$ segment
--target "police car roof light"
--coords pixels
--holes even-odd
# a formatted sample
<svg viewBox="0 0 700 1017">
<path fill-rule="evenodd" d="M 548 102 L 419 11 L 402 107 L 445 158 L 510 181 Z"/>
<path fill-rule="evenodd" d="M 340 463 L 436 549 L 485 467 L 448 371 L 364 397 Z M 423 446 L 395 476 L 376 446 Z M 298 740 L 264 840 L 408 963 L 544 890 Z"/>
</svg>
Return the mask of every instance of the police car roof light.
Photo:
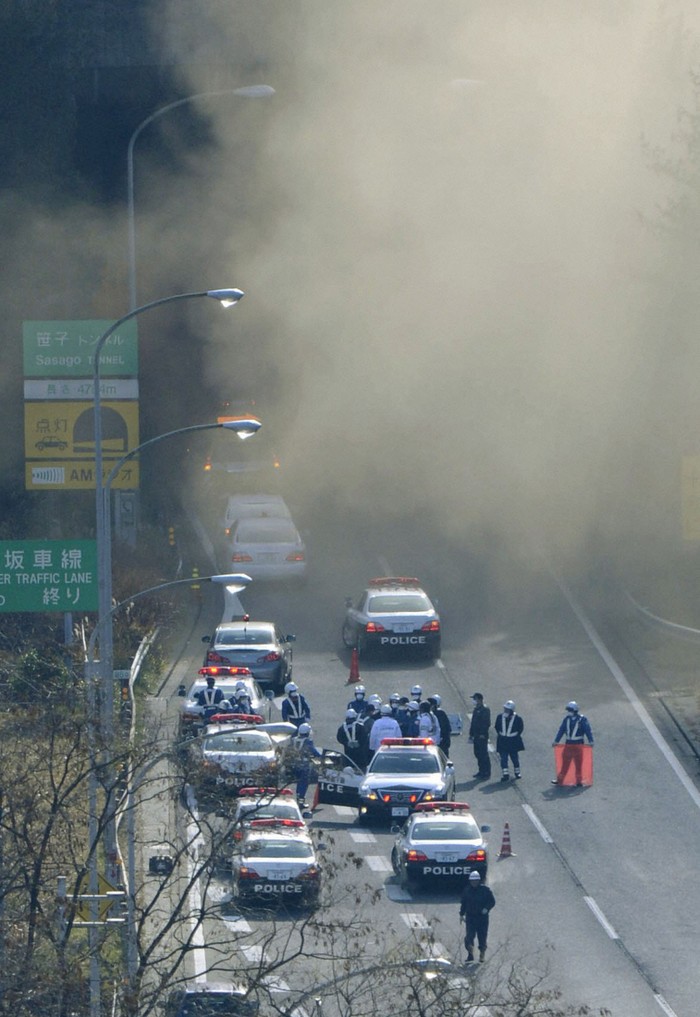
<svg viewBox="0 0 700 1017">
<path fill-rule="evenodd" d="M 205 676 L 229 676 L 238 674 L 248 676 L 252 676 L 249 668 L 238 666 L 218 666 L 211 665 L 200 668 L 198 673 Z"/>
<path fill-rule="evenodd" d="M 420 586 L 419 580 L 414 577 L 378 577 L 374 578 L 369 581 L 369 586 L 404 586 L 409 587 L 416 586 Z"/>
<path fill-rule="evenodd" d="M 416 805 L 415 812 L 463 812 L 471 811 L 469 805 L 465 803 L 442 801 L 434 801 L 420 803 Z"/>
<path fill-rule="evenodd" d="M 306 826 L 302 820 L 290 819 L 266 818 L 262 819 L 253 820 L 250 825 L 251 829 L 267 827 L 301 828 Z"/>
<path fill-rule="evenodd" d="M 239 789 L 238 794 L 239 797 L 249 797 L 266 795 L 275 796 L 293 796 L 294 792 L 290 788 L 258 787 L 248 787 Z"/>
<path fill-rule="evenodd" d="M 257 715 L 228 712 L 226 713 L 218 713 L 213 715 L 208 719 L 208 723 L 227 723 L 234 724 L 238 723 L 247 725 L 264 723 L 264 717 Z"/>
<path fill-rule="evenodd" d="M 431 746 L 435 744 L 432 738 L 421 738 L 399 737 L 393 738 L 385 738 L 381 740 L 380 745 L 385 746 L 401 746 L 424 747 Z"/>
</svg>

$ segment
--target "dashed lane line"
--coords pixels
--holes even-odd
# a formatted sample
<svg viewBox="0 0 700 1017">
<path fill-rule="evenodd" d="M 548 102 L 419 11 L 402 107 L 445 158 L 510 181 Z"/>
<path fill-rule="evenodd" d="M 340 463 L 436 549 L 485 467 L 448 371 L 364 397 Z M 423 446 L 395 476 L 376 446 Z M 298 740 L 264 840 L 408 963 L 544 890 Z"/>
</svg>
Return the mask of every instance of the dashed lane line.
<svg viewBox="0 0 700 1017">
<path fill-rule="evenodd" d="M 600 908 L 592 897 L 584 896 L 584 900 L 599 922 L 610 939 L 618 940 L 619 936 L 613 927 L 607 919 Z"/>
<path fill-rule="evenodd" d="M 376 872 L 390 872 L 394 870 L 389 860 L 383 856 L 377 855 L 366 855 L 364 859 L 369 868 Z"/>
<path fill-rule="evenodd" d="M 544 842 L 549 844 L 553 844 L 553 840 L 540 820 L 539 820 L 531 806 L 527 804 L 523 804 L 523 809 L 530 820 L 535 827 Z"/>
</svg>

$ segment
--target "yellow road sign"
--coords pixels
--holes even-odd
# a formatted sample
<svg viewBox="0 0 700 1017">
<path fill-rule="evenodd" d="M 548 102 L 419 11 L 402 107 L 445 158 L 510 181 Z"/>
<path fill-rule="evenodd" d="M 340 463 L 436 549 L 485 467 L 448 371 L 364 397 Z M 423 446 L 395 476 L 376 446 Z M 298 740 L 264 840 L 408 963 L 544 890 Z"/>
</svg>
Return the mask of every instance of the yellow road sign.
<svg viewBox="0 0 700 1017">
<path fill-rule="evenodd" d="M 89 900 L 78 900 L 76 908 L 76 920 L 84 922 L 93 921 L 93 902 Z M 104 897 L 97 901 L 97 921 L 104 921 L 115 902 L 115 898 Z M 103 895 L 115 892 L 115 888 L 99 873 L 97 879 L 97 895 Z M 90 879 L 89 874 L 85 874 L 79 885 L 78 896 L 90 895 Z"/>
</svg>

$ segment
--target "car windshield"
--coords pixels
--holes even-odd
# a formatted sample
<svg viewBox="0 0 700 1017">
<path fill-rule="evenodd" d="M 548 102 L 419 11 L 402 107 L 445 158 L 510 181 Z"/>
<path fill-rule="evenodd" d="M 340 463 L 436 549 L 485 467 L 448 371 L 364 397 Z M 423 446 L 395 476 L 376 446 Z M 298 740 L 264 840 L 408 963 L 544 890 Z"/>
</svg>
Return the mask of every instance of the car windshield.
<svg viewBox="0 0 700 1017">
<path fill-rule="evenodd" d="M 259 519 L 253 518 L 239 522 L 237 527 L 235 539 L 237 543 L 247 544 L 288 543 L 297 543 L 298 539 L 297 531 L 292 523 L 284 519 Z"/>
<path fill-rule="evenodd" d="M 228 1015 L 228 1017 L 248 1017 L 259 1012 L 257 1001 L 248 1000 L 237 994 L 222 992 L 211 992 L 207 993 L 197 992 L 195 993 L 187 993 L 181 1005 L 172 1010 L 174 1017 L 208 1017 L 208 1015 Z"/>
<path fill-rule="evenodd" d="M 375 755 L 367 771 L 369 773 L 406 774 L 425 774 L 436 773 L 440 771 L 439 763 L 436 757 L 431 753 L 423 751 L 408 751 L 402 750 L 398 752 L 392 751 L 384 752 L 380 751 Z"/>
<path fill-rule="evenodd" d="M 204 741 L 204 751 L 215 752 L 251 752 L 266 751 L 272 749 L 272 742 L 268 733 L 263 731 L 255 731 L 237 732 L 232 730 L 217 733 L 206 737 Z"/>
<path fill-rule="evenodd" d="M 370 597 L 368 605 L 368 612 L 378 614 L 415 613 L 424 613 L 431 610 L 431 605 L 426 595 L 417 593 L 415 594 L 398 596 L 392 595 L 378 595 Z"/>
<path fill-rule="evenodd" d="M 299 819 L 299 813 L 297 807 L 285 802 L 262 803 L 250 802 L 241 807 L 238 819 L 249 821 L 253 819 L 273 818 L 278 819 Z"/>
<path fill-rule="evenodd" d="M 287 858 L 302 859 L 313 859 L 313 849 L 311 844 L 304 841 L 295 840 L 289 839 L 258 839 L 249 841 L 245 849 L 245 855 L 249 858 L 260 858 L 277 859 Z"/>
<path fill-rule="evenodd" d="M 242 681 L 241 677 L 235 678 L 233 677 L 228 680 L 215 682 L 215 687 L 221 690 L 225 699 L 230 699 L 235 697 L 235 692 L 238 682 Z M 203 689 L 207 688 L 206 682 L 202 681 L 198 681 L 192 686 L 188 695 L 188 699 L 195 699 L 198 692 L 202 691 Z M 253 696 L 253 691 L 249 684 L 245 683 L 248 695 Z"/>
<path fill-rule="evenodd" d="M 272 632 L 268 629 L 247 627 L 242 629 L 226 630 L 219 630 L 215 635 L 214 644 L 218 646 L 246 645 L 257 644 L 267 644 L 275 641 Z"/>
<path fill-rule="evenodd" d="M 445 821 L 415 822 L 410 839 L 418 841 L 468 841 L 480 838 L 480 832 L 477 824 L 472 817 L 467 817 L 462 821 Z"/>
</svg>

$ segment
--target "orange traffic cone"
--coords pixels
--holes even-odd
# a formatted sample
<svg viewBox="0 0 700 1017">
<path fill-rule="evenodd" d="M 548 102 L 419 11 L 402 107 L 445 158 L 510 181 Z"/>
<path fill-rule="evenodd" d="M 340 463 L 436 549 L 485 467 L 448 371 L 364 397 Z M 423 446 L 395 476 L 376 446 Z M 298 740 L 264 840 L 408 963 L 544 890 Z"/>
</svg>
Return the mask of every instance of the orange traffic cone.
<svg viewBox="0 0 700 1017">
<path fill-rule="evenodd" d="M 360 681 L 359 664 L 359 655 L 357 647 L 353 647 L 351 655 L 350 672 L 346 684 L 352 684 Z"/>
<path fill-rule="evenodd" d="M 514 856 L 511 846 L 510 831 L 508 821 L 505 825 L 501 848 L 498 858 L 500 860 L 505 858 Z"/>
</svg>

